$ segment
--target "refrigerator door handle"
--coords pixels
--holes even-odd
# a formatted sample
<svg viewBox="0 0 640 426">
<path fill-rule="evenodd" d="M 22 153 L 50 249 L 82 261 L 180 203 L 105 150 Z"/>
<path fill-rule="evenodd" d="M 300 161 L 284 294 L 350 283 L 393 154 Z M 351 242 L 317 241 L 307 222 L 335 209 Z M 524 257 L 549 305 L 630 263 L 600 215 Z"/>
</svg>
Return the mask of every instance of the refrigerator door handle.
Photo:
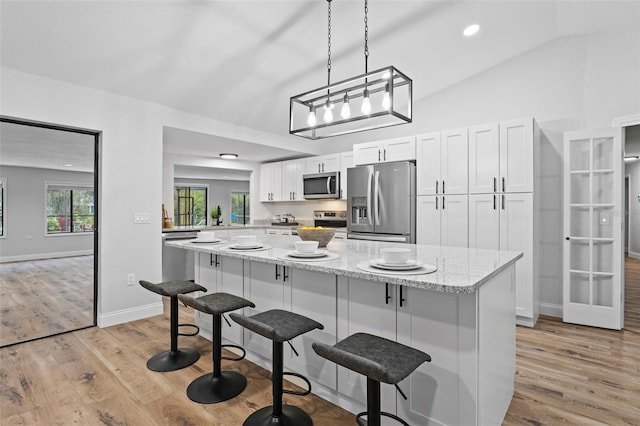
<svg viewBox="0 0 640 426">
<path fill-rule="evenodd" d="M 372 192 L 372 185 L 373 175 L 371 172 L 368 177 L 367 190 L 367 213 L 369 224 L 369 225 L 373 225 L 372 216 L 371 202 Z"/>
<path fill-rule="evenodd" d="M 379 171 L 375 171 L 375 176 L 374 197 L 375 195 L 374 202 L 375 223 L 376 227 L 380 225 L 379 199 L 379 176 L 380 172 Z"/>
</svg>

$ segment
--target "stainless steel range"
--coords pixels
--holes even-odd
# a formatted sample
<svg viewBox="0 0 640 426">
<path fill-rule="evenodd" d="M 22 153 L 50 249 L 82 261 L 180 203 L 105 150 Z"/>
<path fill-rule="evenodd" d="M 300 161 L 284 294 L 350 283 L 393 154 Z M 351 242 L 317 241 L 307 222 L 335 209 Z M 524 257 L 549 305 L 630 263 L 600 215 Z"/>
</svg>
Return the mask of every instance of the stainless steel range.
<svg viewBox="0 0 640 426">
<path fill-rule="evenodd" d="M 337 228 L 344 228 L 347 226 L 347 222 L 346 211 L 314 211 L 314 226 L 319 226 Z"/>
</svg>

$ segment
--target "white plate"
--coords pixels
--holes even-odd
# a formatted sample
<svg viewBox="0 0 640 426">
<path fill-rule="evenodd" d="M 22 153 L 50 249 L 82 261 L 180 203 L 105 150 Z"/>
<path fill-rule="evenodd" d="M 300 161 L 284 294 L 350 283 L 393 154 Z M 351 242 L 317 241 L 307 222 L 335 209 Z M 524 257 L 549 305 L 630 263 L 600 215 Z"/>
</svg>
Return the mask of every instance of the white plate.
<svg viewBox="0 0 640 426">
<path fill-rule="evenodd" d="M 257 244 L 249 245 L 243 245 L 233 244 L 228 246 L 228 248 L 236 250 L 249 250 L 262 248 L 265 246 L 261 243 L 255 243 Z"/>
<path fill-rule="evenodd" d="M 396 270 L 400 271 L 416 269 L 420 268 L 422 266 L 422 262 L 410 259 L 404 264 L 394 263 L 386 263 L 381 259 L 376 259 L 371 261 L 370 260 L 370 265 L 375 268 L 381 269 L 392 270 Z"/>
<path fill-rule="evenodd" d="M 314 258 L 326 256 L 328 255 L 328 252 L 323 250 L 318 250 L 314 252 L 308 253 L 303 253 L 299 252 L 296 250 L 292 250 L 287 253 L 289 256 L 299 258 Z"/>
<path fill-rule="evenodd" d="M 190 241 L 193 243 L 218 243 L 223 241 L 221 239 L 203 240 L 195 239 Z"/>
</svg>

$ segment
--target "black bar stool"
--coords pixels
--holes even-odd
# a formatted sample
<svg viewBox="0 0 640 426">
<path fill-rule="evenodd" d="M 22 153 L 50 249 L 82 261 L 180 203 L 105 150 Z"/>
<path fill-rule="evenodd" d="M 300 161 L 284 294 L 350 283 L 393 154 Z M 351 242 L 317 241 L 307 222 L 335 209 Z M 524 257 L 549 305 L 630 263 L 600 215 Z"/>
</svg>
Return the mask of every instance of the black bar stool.
<svg viewBox="0 0 640 426">
<path fill-rule="evenodd" d="M 232 371 L 221 371 L 221 360 L 226 359 L 236 361 L 243 359 L 245 355 L 244 349 L 234 345 L 222 345 L 222 314 L 231 311 L 247 307 L 256 307 L 253 303 L 243 298 L 227 293 L 213 293 L 198 298 L 194 298 L 186 295 L 178 295 L 179 300 L 191 307 L 202 312 L 212 315 L 213 325 L 212 353 L 213 357 L 213 372 L 204 375 L 194 380 L 187 388 L 187 397 L 196 402 L 209 404 L 228 400 L 241 393 L 246 388 L 247 380 L 242 374 Z M 228 358 L 222 357 L 222 347 L 234 347 L 243 351 L 242 357 Z"/>
<path fill-rule="evenodd" d="M 282 397 L 284 393 L 304 396 L 311 392 L 311 383 L 305 377 L 295 373 L 283 373 L 283 344 L 300 335 L 315 329 L 324 329 L 323 325 L 307 317 L 287 311 L 275 309 L 247 317 L 232 312 L 230 316 L 233 320 L 248 329 L 267 338 L 272 340 L 272 384 L 273 406 L 263 407 L 249 416 L 242 425 L 247 426 L 262 426 L 266 425 L 289 426 L 309 426 L 313 424 L 312 420 L 308 414 L 298 407 L 282 404 Z M 291 375 L 303 379 L 309 387 L 306 391 L 300 392 L 283 389 L 283 375 Z"/>
<path fill-rule="evenodd" d="M 193 324 L 178 324 L 178 302 L 177 295 L 197 291 L 207 292 L 206 288 L 194 283 L 193 281 L 169 281 L 156 284 L 142 280 L 139 282 L 142 287 L 153 292 L 170 298 L 170 320 L 171 350 L 160 352 L 148 360 L 147 367 L 151 370 L 161 372 L 175 371 L 191 365 L 199 359 L 200 353 L 196 350 L 188 348 L 178 348 L 178 336 L 194 336 L 198 334 L 199 328 Z M 191 327 L 195 328 L 195 332 L 189 333 L 179 333 L 179 327 Z"/>
<path fill-rule="evenodd" d="M 380 398 L 380 382 L 394 384 L 404 398 L 407 396 L 397 387 L 397 383 L 404 379 L 423 363 L 431 361 L 431 357 L 426 353 L 396 342 L 376 336 L 364 333 L 356 333 L 342 340 L 333 346 L 315 342 L 311 345 L 315 352 L 320 356 L 367 377 L 367 411 L 357 414 L 356 419 L 359 426 L 380 426 L 382 416 L 391 418 L 406 426 L 410 426 L 405 421 L 395 415 L 381 411 Z M 362 419 L 366 415 L 366 420 Z"/>
</svg>

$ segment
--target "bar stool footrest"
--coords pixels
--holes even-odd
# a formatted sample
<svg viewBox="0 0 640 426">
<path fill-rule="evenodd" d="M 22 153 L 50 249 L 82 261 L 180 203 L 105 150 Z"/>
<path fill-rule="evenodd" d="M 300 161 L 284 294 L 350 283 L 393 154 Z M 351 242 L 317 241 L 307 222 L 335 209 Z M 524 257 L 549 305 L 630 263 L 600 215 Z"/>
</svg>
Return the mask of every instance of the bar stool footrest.
<svg viewBox="0 0 640 426">
<path fill-rule="evenodd" d="M 288 376 L 293 376 L 298 378 L 302 380 L 306 383 L 307 387 L 307 389 L 302 391 L 298 391 L 283 389 L 283 393 L 285 394 L 289 394 L 299 396 L 305 396 L 310 394 L 311 392 L 311 384 L 309 380 L 304 376 L 297 373 L 291 372 L 284 372 L 282 373 L 283 377 Z"/>
<path fill-rule="evenodd" d="M 195 331 L 190 333 L 184 333 L 178 332 L 178 336 L 195 336 L 199 334 L 200 330 L 200 329 L 197 325 L 193 324 L 178 324 L 178 328 L 183 327 L 191 327 L 195 329 Z"/>
<path fill-rule="evenodd" d="M 237 357 L 233 357 L 221 356 L 221 359 L 225 360 L 234 361 L 239 361 L 244 359 L 246 355 L 246 352 L 244 348 L 240 346 L 232 344 L 225 344 L 220 346 L 222 347 L 220 348 L 234 348 L 239 350 L 242 351 L 242 355 Z"/>
<path fill-rule="evenodd" d="M 399 417 L 390 413 L 385 412 L 381 412 L 380 415 L 384 417 L 390 418 L 398 422 L 404 426 L 410 426 L 409 424 Z M 356 420 L 359 426 L 367 426 L 368 423 L 366 419 L 362 418 L 368 415 L 367 411 L 359 413 L 356 416 Z"/>
</svg>

